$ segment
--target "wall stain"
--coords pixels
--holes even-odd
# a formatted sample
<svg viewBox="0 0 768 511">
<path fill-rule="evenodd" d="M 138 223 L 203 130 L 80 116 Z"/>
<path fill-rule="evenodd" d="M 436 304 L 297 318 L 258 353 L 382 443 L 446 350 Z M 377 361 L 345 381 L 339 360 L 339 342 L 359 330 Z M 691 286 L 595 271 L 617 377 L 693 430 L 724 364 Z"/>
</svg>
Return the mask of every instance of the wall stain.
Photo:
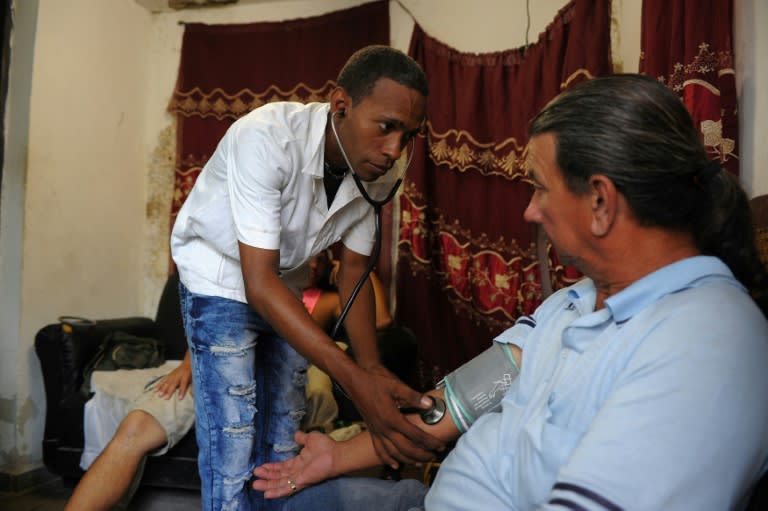
<svg viewBox="0 0 768 511">
<path fill-rule="evenodd" d="M 147 202 L 145 206 L 146 247 L 143 260 L 144 291 L 143 312 L 147 317 L 154 317 L 159 299 L 168 274 L 170 258 L 169 242 L 170 234 L 170 218 L 173 193 L 176 152 L 176 123 L 174 118 L 171 123 L 162 130 L 158 136 L 157 144 L 152 152 L 147 177 Z"/>
<path fill-rule="evenodd" d="M 32 423 L 33 425 L 40 414 L 40 410 L 35 403 L 30 397 L 27 397 L 22 405 L 18 408 L 17 417 L 18 430 L 20 438 L 24 438 L 25 430 L 26 425 Z"/>
<path fill-rule="evenodd" d="M 16 419 L 16 397 L 8 398 L 2 397 L 0 400 L 0 423 L 6 423 L 14 424 Z"/>
</svg>

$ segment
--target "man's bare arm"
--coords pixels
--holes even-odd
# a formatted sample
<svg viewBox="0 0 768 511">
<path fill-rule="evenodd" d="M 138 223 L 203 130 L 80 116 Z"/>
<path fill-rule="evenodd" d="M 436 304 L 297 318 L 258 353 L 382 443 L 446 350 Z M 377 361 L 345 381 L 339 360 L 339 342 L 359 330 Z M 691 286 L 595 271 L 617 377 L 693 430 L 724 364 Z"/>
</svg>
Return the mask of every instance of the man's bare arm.
<svg viewBox="0 0 768 511">
<path fill-rule="evenodd" d="M 317 432 L 305 433 L 300 431 L 296 435 L 296 441 L 304 447 L 298 456 L 282 462 L 265 464 L 255 469 L 254 474 L 258 478 L 251 484 L 255 490 L 263 491 L 266 498 L 276 498 L 285 497 L 293 492 L 287 481 L 291 481 L 299 490 L 333 477 L 357 470 L 381 465 L 383 461 L 378 455 L 373 443 L 373 438 L 369 431 L 365 431 L 347 441 L 337 442 L 328 436 Z M 447 414 L 438 424 L 428 425 L 423 422 L 418 414 L 409 414 L 406 419 L 424 431 L 446 442 L 457 438 L 460 433 Z M 442 389 L 429 392 L 430 395 L 443 397 Z"/>
<path fill-rule="evenodd" d="M 300 353 L 339 382 L 349 394 L 373 432 L 379 453 L 388 463 L 425 461 L 434 457 L 434 451 L 443 448 L 442 442 L 413 426 L 398 413 L 398 406 L 420 406 L 421 394 L 406 386 L 379 364 L 373 317 L 373 295 L 369 282 L 364 286 L 345 323 L 358 359 L 358 365 L 348 356 L 317 326 L 300 301 L 279 278 L 279 251 L 251 247 L 241 243 L 240 251 L 246 294 L 249 304 L 260 314 Z M 367 263 L 367 257 L 345 249 L 339 281 L 342 295 L 348 297 Z"/>
</svg>

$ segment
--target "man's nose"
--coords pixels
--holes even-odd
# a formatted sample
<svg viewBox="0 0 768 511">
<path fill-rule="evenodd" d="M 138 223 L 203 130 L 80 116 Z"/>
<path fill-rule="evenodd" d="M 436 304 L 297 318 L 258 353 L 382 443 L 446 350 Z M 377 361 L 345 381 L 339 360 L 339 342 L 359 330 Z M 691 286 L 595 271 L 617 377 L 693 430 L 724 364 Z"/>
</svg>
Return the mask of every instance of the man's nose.
<svg viewBox="0 0 768 511">
<path fill-rule="evenodd" d="M 397 133 L 393 133 L 386 138 L 383 148 L 383 152 L 390 160 L 394 162 L 400 158 L 402 152 L 403 144 L 402 140 L 403 136 Z"/>
<path fill-rule="evenodd" d="M 524 212 L 524 220 L 531 223 L 537 223 L 537 219 L 536 210 L 535 206 L 533 204 L 533 200 L 530 200 Z"/>
</svg>

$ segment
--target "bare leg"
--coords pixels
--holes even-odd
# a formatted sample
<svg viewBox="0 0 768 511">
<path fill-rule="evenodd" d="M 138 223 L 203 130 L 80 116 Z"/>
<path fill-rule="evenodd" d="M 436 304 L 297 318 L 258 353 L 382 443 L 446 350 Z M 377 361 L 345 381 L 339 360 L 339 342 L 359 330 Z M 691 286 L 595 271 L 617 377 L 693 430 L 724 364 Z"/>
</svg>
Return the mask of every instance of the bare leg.
<svg viewBox="0 0 768 511">
<path fill-rule="evenodd" d="M 127 415 L 120 425 L 113 438 L 87 471 L 76 487 L 65 507 L 65 511 L 86 511 L 107 510 L 117 503 L 129 487 L 141 460 L 148 452 L 165 444 L 168 440 L 165 431 L 156 419 L 144 411 L 134 410 Z"/>
</svg>

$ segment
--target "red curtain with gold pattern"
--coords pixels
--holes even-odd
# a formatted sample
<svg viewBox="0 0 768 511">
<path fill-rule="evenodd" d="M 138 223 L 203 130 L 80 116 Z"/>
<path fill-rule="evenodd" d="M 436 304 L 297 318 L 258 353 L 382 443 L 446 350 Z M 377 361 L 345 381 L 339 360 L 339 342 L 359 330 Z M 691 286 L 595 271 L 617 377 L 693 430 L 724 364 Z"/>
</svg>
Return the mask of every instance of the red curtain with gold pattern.
<svg viewBox="0 0 768 511">
<path fill-rule="evenodd" d="M 679 94 L 692 116 L 705 144 L 713 159 L 718 158 L 726 169 L 738 175 L 737 139 L 738 127 L 732 32 L 733 14 L 733 0 L 644 0 L 642 8 L 640 72 L 655 77 Z"/>
<path fill-rule="evenodd" d="M 174 193 L 171 216 L 172 223 L 202 168 L 233 121 L 248 112 L 266 103 L 276 101 L 323 102 L 334 87 L 337 74 L 352 53 L 369 44 L 389 44 L 389 10 L 387 1 L 379 1 L 315 17 L 281 22 L 217 25 L 190 23 L 185 26 L 178 79 L 168 110 L 177 115 L 177 155 Z"/>
<path fill-rule="evenodd" d="M 534 44 L 522 49 L 482 54 L 462 53 L 425 34 L 417 24 L 412 38 L 410 53 L 424 68 L 430 83 L 427 136 L 420 140 L 401 197 L 401 229 L 398 250 L 397 320 L 416 332 L 429 378 L 439 377 L 488 347 L 492 337 L 511 325 L 519 315 L 532 312 L 543 298 L 536 252 L 536 230 L 522 218 L 531 194 L 523 169 L 528 122 L 553 96 L 578 81 L 610 73 L 610 0 L 574 0 L 565 6 Z M 557 262 L 556 255 L 550 251 L 551 273 L 556 288 L 573 281 L 576 276 Z"/>
</svg>

